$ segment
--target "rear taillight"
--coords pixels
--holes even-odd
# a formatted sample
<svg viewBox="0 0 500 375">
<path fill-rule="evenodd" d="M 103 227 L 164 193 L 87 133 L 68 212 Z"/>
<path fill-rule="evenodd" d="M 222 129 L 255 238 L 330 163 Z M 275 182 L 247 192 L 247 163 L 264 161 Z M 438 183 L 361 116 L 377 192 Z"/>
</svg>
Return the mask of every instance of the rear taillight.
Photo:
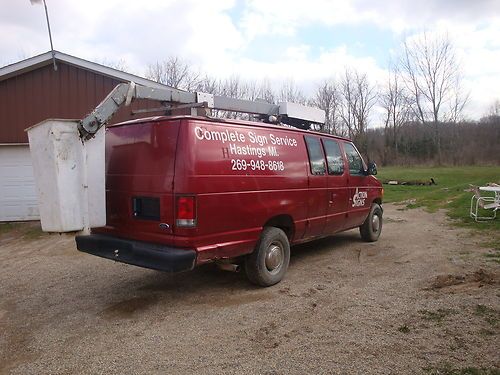
<svg viewBox="0 0 500 375">
<path fill-rule="evenodd" d="M 196 198 L 193 196 L 178 196 L 177 199 L 177 204 L 176 225 L 179 227 L 192 227 L 196 226 Z"/>
</svg>

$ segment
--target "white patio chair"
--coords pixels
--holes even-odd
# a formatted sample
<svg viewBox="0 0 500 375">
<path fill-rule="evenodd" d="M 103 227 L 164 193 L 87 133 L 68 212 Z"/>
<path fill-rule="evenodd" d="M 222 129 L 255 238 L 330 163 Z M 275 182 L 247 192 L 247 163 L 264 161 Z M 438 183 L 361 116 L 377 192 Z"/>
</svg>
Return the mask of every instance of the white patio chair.
<svg viewBox="0 0 500 375">
<path fill-rule="evenodd" d="M 497 198 L 497 194 L 495 197 L 487 196 L 482 196 L 479 187 L 470 185 L 472 190 L 474 193 L 471 199 L 470 212 L 470 217 L 474 219 L 477 222 L 481 221 L 492 220 L 496 218 L 496 214 L 499 209 L 500 211 L 500 202 Z M 488 216 L 479 216 L 480 209 L 484 210 L 491 210 L 492 215 Z"/>
</svg>

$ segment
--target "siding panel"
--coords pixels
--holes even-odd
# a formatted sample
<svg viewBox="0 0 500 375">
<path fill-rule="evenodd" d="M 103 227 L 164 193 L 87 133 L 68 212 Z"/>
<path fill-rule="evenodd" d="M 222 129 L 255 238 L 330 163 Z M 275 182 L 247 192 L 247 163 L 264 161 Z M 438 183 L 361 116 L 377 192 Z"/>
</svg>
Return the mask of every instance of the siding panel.
<svg viewBox="0 0 500 375">
<path fill-rule="evenodd" d="M 113 88 L 122 81 L 58 61 L 58 70 L 54 72 L 51 62 L 47 65 L 0 82 L 0 143 L 28 143 L 27 136 L 24 129 L 48 118 L 63 118 L 78 119 L 87 114 L 100 103 Z M 139 101 L 130 108 L 121 108 L 117 114 L 110 123 L 125 121 L 138 117 L 131 114 L 131 109 L 148 108 L 158 106 L 157 102 Z M 150 116 L 158 114 L 147 113 L 143 116 Z"/>
</svg>

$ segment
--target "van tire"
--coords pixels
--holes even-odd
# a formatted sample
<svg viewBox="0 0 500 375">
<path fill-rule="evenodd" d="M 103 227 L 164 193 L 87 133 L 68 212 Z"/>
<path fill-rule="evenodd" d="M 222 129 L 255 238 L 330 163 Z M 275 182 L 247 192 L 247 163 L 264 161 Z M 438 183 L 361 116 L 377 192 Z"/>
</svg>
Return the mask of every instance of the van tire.
<svg viewBox="0 0 500 375">
<path fill-rule="evenodd" d="M 370 212 L 364 223 L 359 227 L 361 236 L 363 240 L 369 242 L 373 242 L 377 241 L 381 233 L 382 229 L 382 210 L 381 206 L 377 203 L 373 203 L 371 207 Z"/>
<path fill-rule="evenodd" d="M 265 227 L 258 242 L 254 251 L 245 258 L 245 268 L 248 279 L 253 283 L 260 286 L 266 287 L 274 285 L 281 281 L 287 270 L 290 258 L 290 247 L 288 239 L 284 231 L 275 227 Z"/>
</svg>

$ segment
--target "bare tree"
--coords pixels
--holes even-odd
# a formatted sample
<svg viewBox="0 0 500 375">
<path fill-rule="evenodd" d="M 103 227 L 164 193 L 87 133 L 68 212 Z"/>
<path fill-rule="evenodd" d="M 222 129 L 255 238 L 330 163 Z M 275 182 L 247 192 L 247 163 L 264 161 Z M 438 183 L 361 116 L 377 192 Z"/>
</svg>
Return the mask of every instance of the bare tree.
<svg viewBox="0 0 500 375">
<path fill-rule="evenodd" d="M 290 79 L 282 83 L 279 93 L 278 98 L 278 102 L 291 102 L 300 104 L 304 104 L 308 101 L 305 96 L 297 86 L 293 80 L 294 79 Z"/>
<path fill-rule="evenodd" d="M 199 92 L 207 93 L 216 95 L 220 93 L 220 81 L 215 78 L 205 75 L 204 77 L 200 78 L 200 79 L 197 84 L 195 89 Z"/>
<path fill-rule="evenodd" d="M 357 97 L 355 93 L 355 89 L 352 77 L 352 73 L 346 70 L 340 82 L 340 87 L 341 103 L 339 109 L 339 114 L 341 118 L 343 126 L 346 130 L 348 136 L 352 139 L 355 132 L 355 112 L 354 107 L 357 106 Z"/>
<path fill-rule="evenodd" d="M 386 148 L 390 147 L 394 149 L 396 155 L 399 153 L 399 132 L 403 125 L 410 120 L 411 112 L 411 100 L 403 82 L 400 72 L 396 66 L 390 66 L 387 83 L 380 96 L 380 105 L 384 111 L 384 116 Z"/>
<path fill-rule="evenodd" d="M 187 62 L 175 56 L 171 56 L 165 60 L 156 62 L 148 65 L 146 74 L 146 78 L 150 79 L 174 88 L 184 89 L 185 90 L 190 91 L 196 88 L 200 82 L 200 73 L 194 70 L 192 66 Z"/>
<path fill-rule="evenodd" d="M 267 102 L 272 104 L 276 102 L 276 95 L 269 81 L 265 79 L 259 82 L 251 81 L 247 83 L 248 88 L 247 99 L 252 100 L 259 100 Z"/>
<path fill-rule="evenodd" d="M 405 74 L 406 85 L 412 94 L 414 103 L 414 112 L 419 121 L 424 124 L 431 123 L 434 129 L 435 143 L 438 156 L 438 164 L 441 164 L 441 149 L 440 122 L 452 119 L 458 119 L 467 101 L 468 95 L 464 95 L 461 88 L 460 65 L 454 51 L 453 45 L 447 35 L 441 36 L 430 36 L 426 32 L 419 37 L 403 42 L 403 55 L 401 59 L 401 67 Z"/>
<path fill-rule="evenodd" d="M 498 99 L 496 99 L 490 106 L 488 115 L 494 117 L 500 117 L 500 100 Z"/>
<path fill-rule="evenodd" d="M 221 82 L 221 95 L 227 96 L 233 98 L 243 99 L 247 97 L 248 93 L 248 85 L 242 81 L 240 77 L 236 75 L 233 75 Z"/>
<path fill-rule="evenodd" d="M 462 87 L 461 83 L 462 79 L 461 75 L 457 75 L 454 80 L 454 83 L 451 89 L 450 97 L 449 104 L 448 102 L 449 107 L 444 119 L 449 122 L 453 123 L 457 123 L 464 120 L 464 109 L 469 100 L 470 96 L 470 92 L 466 92 Z"/>
<path fill-rule="evenodd" d="M 325 111 L 325 124 L 319 130 L 330 134 L 345 135 L 343 131 L 342 125 L 338 114 L 341 100 L 341 96 L 339 88 L 336 82 L 332 79 L 322 82 L 318 87 L 315 94 L 310 103 L 311 104 Z"/>
<path fill-rule="evenodd" d="M 340 82 L 340 94 L 342 99 L 339 112 L 343 125 L 347 128 L 348 136 L 353 139 L 358 141 L 359 143 L 363 143 L 364 134 L 368 125 L 369 117 L 372 108 L 376 102 L 377 94 L 374 86 L 370 84 L 366 75 L 354 70 L 346 70 Z"/>
<path fill-rule="evenodd" d="M 276 96 L 277 96 L 270 83 L 269 80 L 265 79 L 266 80 L 261 81 L 258 87 L 259 93 L 259 99 L 261 99 L 269 103 L 276 103 Z"/>
</svg>

